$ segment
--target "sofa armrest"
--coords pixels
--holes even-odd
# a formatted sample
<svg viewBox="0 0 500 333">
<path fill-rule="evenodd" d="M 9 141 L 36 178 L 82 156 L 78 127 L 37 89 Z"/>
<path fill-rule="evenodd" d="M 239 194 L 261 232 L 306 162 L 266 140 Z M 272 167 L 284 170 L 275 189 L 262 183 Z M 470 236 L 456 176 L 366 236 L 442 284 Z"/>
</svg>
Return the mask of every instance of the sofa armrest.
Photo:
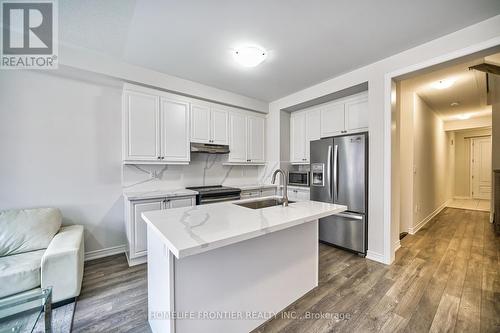
<svg viewBox="0 0 500 333">
<path fill-rule="evenodd" d="M 70 226 L 62 227 L 52 240 L 49 245 L 42 258 L 41 267 L 41 288 L 52 286 L 52 301 L 55 302 L 78 296 L 80 292 L 83 274 L 84 248 L 83 232 L 84 228 L 80 225 L 74 225 Z"/>
</svg>

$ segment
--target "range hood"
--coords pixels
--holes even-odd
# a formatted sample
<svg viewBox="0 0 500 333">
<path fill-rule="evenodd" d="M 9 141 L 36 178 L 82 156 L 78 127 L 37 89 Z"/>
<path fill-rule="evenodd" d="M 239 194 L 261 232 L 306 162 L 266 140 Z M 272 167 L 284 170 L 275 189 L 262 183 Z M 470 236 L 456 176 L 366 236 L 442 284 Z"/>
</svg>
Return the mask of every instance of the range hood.
<svg viewBox="0 0 500 333">
<path fill-rule="evenodd" d="M 229 147 L 228 145 L 206 144 L 202 143 L 191 143 L 191 153 L 198 153 L 219 154 L 227 154 L 230 152 Z"/>
</svg>

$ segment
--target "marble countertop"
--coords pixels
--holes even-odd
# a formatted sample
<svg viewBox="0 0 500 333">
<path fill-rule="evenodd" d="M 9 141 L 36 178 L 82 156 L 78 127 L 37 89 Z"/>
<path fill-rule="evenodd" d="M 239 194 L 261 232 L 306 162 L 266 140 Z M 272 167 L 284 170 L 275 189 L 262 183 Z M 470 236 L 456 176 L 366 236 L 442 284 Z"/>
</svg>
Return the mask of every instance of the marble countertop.
<svg viewBox="0 0 500 333">
<path fill-rule="evenodd" d="M 141 214 L 144 220 L 164 242 L 166 246 L 177 258 L 181 258 L 212 250 L 220 247 L 236 243 L 295 226 L 347 210 L 346 206 L 311 201 L 290 203 L 288 207 L 277 206 L 260 209 L 252 209 L 236 205 L 232 202 L 227 202 L 157 211 L 150 211 Z M 249 202 L 261 199 L 245 199 L 236 202 Z"/>
<path fill-rule="evenodd" d="M 124 197 L 129 200 L 137 200 L 157 198 L 168 198 L 186 196 L 193 196 L 198 194 L 198 192 L 186 189 L 158 189 L 156 190 L 132 190 L 123 192 Z"/>
</svg>

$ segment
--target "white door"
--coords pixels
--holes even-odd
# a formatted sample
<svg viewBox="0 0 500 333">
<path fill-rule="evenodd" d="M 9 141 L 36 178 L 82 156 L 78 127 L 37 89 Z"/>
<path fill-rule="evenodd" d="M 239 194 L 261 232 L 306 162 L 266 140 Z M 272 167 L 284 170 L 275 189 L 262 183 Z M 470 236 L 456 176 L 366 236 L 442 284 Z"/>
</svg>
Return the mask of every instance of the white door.
<svg viewBox="0 0 500 333">
<path fill-rule="evenodd" d="M 305 156 L 306 162 L 310 162 L 310 141 L 317 140 L 321 138 L 321 109 L 314 109 L 316 110 L 311 110 L 306 113 L 305 126 L 305 135 L 306 139 L 305 144 Z"/>
<path fill-rule="evenodd" d="M 211 128 L 210 119 L 210 106 L 201 104 L 191 104 L 191 131 L 190 135 L 191 137 L 191 142 L 204 143 L 210 143 L 210 126 Z"/>
<path fill-rule="evenodd" d="M 354 99 L 346 102 L 345 107 L 345 123 L 346 130 L 351 131 L 357 131 L 366 130 L 368 127 L 368 99 L 365 95 L 364 97 Z"/>
<path fill-rule="evenodd" d="M 247 119 L 248 132 L 247 139 L 247 156 L 248 162 L 252 162 L 263 163 L 265 160 L 265 142 L 264 138 L 265 126 L 265 119 L 262 117 L 248 116 Z"/>
<path fill-rule="evenodd" d="M 130 249 L 131 255 L 133 257 L 145 255 L 147 252 L 147 226 L 141 216 L 142 213 L 147 211 L 160 210 L 163 208 L 163 199 L 157 199 L 153 200 L 142 201 L 134 203 L 134 219 L 133 223 L 134 231 L 134 238 L 133 236 L 134 244 L 133 249 Z"/>
<path fill-rule="evenodd" d="M 157 96 L 133 92 L 125 92 L 124 97 L 124 160 L 147 161 L 156 160 L 160 157 L 159 136 L 159 99 Z"/>
<path fill-rule="evenodd" d="M 335 103 L 324 106 L 321 111 L 321 137 L 326 137 L 341 134 L 345 127 L 344 102 Z"/>
<path fill-rule="evenodd" d="M 235 113 L 231 113 L 229 116 L 229 145 L 230 151 L 228 159 L 229 162 L 247 162 L 247 130 L 246 117 L 247 116 Z"/>
<path fill-rule="evenodd" d="M 480 138 L 471 138 L 471 177 L 472 197 L 478 199 L 484 199 L 489 200 L 491 196 L 491 185 L 492 163 L 491 158 L 492 152 L 491 137 L 484 137 Z"/>
<path fill-rule="evenodd" d="M 225 110 L 223 110 L 212 108 L 211 117 L 211 142 L 209 143 L 224 145 L 228 145 L 228 112 Z"/>
<path fill-rule="evenodd" d="M 290 134 L 291 138 L 290 142 L 291 144 L 290 148 L 291 162 L 294 163 L 304 163 L 306 160 L 306 152 L 305 148 L 306 136 L 306 112 L 299 112 L 297 113 L 292 113 L 290 120 Z"/>
<path fill-rule="evenodd" d="M 160 115 L 161 123 L 161 157 L 162 161 L 171 162 L 190 162 L 189 131 L 189 103 L 185 102 L 162 98 L 161 101 Z"/>
</svg>

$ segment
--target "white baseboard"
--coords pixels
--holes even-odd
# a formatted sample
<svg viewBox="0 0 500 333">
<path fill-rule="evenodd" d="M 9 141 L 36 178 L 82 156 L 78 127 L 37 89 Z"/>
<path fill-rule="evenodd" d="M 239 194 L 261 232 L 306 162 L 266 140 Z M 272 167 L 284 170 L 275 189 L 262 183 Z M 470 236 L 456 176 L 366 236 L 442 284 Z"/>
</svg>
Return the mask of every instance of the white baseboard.
<svg viewBox="0 0 500 333">
<path fill-rule="evenodd" d="M 453 199 L 458 200 L 464 200 L 473 199 L 469 196 L 454 196 Z"/>
<path fill-rule="evenodd" d="M 416 233 L 426 224 L 433 218 L 437 215 L 445 208 L 450 204 L 451 200 L 451 199 L 446 201 L 428 216 L 418 223 L 413 227 L 410 227 L 408 233 L 412 235 Z"/>
<path fill-rule="evenodd" d="M 389 264 L 386 261 L 386 259 L 383 254 L 380 254 L 380 253 L 368 250 L 367 253 L 366 258 L 370 260 L 371 260 L 385 264 Z"/>
<path fill-rule="evenodd" d="M 395 252 L 399 249 L 401 248 L 401 244 L 399 238 L 393 245 L 394 252 Z"/>
<path fill-rule="evenodd" d="M 85 261 L 92 260 L 109 256 L 118 254 L 123 253 L 126 251 L 126 245 L 124 244 L 120 245 L 103 249 L 91 251 L 85 253 Z"/>
</svg>

